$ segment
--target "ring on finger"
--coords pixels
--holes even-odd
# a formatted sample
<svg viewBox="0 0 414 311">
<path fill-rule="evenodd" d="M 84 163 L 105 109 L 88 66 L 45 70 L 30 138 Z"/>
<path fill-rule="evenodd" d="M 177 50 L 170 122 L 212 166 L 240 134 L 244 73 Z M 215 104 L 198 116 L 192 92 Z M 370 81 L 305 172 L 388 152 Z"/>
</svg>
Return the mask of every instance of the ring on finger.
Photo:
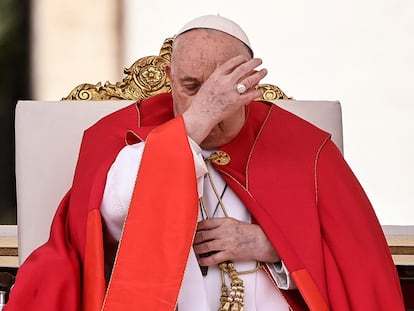
<svg viewBox="0 0 414 311">
<path fill-rule="evenodd" d="M 239 94 L 243 94 L 247 89 L 245 85 L 242 83 L 237 83 L 236 85 L 236 89 Z"/>
</svg>

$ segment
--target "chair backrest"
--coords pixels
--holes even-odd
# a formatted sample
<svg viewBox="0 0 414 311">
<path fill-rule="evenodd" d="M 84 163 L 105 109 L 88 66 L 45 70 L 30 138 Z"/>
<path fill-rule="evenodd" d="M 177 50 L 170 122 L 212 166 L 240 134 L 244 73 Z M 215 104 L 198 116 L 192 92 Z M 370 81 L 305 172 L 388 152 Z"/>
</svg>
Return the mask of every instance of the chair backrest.
<svg viewBox="0 0 414 311">
<path fill-rule="evenodd" d="M 22 263 L 30 253 L 48 239 L 51 221 L 53 216 L 60 201 L 71 185 L 80 144 L 84 130 L 93 124 L 102 117 L 132 102 L 115 100 L 95 102 L 87 101 L 56 102 L 26 101 L 19 101 L 16 107 L 16 176 L 19 262 Z M 342 150 L 342 134 L 341 111 L 339 102 L 282 100 L 275 103 L 333 134 L 333 138 L 338 147 Z"/>
<path fill-rule="evenodd" d="M 19 264 L 21 264 L 32 251 L 48 239 L 51 221 L 55 211 L 60 201 L 71 186 L 73 174 L 76 163 L 81 140 L 84 130 L 89 127 L 102 117 L 130 103 L 131 101 L 92 102 L 80 101 L 75 101 L 68 103 L 61 102 L 19 101 L 16 107 L 15 123 L 16 141 L 16 183 L 17 205 L 18 245 Z"/>
</svg>

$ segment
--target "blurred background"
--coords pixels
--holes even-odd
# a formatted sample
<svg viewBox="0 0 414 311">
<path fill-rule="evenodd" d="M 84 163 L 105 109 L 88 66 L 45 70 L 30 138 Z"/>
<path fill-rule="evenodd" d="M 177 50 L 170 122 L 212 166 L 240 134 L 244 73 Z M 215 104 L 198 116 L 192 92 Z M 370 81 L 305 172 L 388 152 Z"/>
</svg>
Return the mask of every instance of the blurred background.
<svg viewBox="0 0 414 311">
<path fill-rule="evenodd" d="M 14 168 L 14 110 L 17 99 L 29 99 L 31 94 L 30 87 L 30 65 L 29 61 L 30 57 L 29 14 L 29 1 L 25 0 L 0 0 L 0 149 L 0 224 L 16 224 L 16 218 L 15 205 L 16 207 Z"/>
<path fill-rule="evenodd" d="M 80 83 L 115 82 L 123 79 L 123 69 L 142 56 L 157 55 L 164 39 L 173 35 L 185 22 L 199 15 L 218 14 L 228 17 L 241 24 L 249 36 L 257 56 L 262 58 L 269 73 L 264 82 L 276 84 L 289 96 L 303 100 L 338 100 L 342 103 L 343 116 L 345 157 L 362 184 L 371 200 L 382 224 L 414 224 L 414 124 L 412 120 L 414 113 L 414 0 L 311 0 L 264 0 L 259 2 L 227 0 L 213 0 L 202 2 L 186 0 L 165 1 L 55 0 L 0 0 L 0 211 L 0 224 L 16 224 L 16 214 L 14 163 L 14 110 L 17 101 L 22 99 L 45 100 L 59 100 Z"/>
</svg>

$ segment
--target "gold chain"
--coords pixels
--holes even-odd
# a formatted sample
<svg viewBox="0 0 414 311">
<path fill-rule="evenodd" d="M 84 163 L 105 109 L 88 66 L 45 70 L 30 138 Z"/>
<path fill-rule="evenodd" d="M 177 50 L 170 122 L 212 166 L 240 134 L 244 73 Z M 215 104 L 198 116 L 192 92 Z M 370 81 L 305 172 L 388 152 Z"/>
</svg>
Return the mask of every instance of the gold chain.
<svg viewBox="0 0 414 311">
<path fill-rule="evenodd" d="M 228 261 L 221 263 L 217 266 L 221 272 L 221 278 L 222 282 L 221 291 L 221 296 L 220 298 L 221 306 L 218 311 L 244 311 L 244 285 L 243 280 L 238 276 L 240 275 L 252 273 L 257 272 L 262 266 L 260 262 L 256 261 L 256 267 L 250 270 L 238 272 L 235 267 L 233 261 Z M 218 193 L 217 189 L 214 182 L 209 170 L 208 163 L 206 163 L 207 170 L 207 174 L 211 186 L 225 217 L 228 217 L 228 214 L 221 197 Z M 210 218 L 207 210 L 201 197 L 200 204 L 206 216 L 206 218 Z M 227 286 L 225 280 L 225 274 L 227 274 L 231 281 L 230 286 L 230 290 Z M 210 158 L 206 158 L 206 162 L 210 160 Z"/>
<path fill-rule="evenodd" d="M 206 163 L 207 172 L 207 175 L 211 186 L 215 195 L 222 210 L 225 217 L 228 217 L 228 214 L 221 197 L 220 196 L 213 180 L 209 170 L 208 163 Z M 209 216 L 207 212 L 207 209 L 205 208 L 203 202 L 202 204 L 203 210 L 204 210 L 206 214 L 206 218 L 209 218 Z M 205 159 L 206 162 L 209 161 L 210 161 L 210 156 L 209 158 Z"/>
</svg>

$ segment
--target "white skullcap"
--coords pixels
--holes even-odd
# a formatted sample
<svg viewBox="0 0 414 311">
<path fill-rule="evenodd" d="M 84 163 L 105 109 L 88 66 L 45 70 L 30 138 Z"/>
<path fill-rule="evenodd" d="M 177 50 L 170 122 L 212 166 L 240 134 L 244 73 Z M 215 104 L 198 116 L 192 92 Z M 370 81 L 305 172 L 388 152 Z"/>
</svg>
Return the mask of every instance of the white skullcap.
<svg viewBox="0 0 414 311">
<path fill-rule="evenodd" d="M 253 56 L 253 50 L 251 46 L 250 42 L 246 34 L 242 28 L 237 24 L 231 20 L 227 18 L 217 15 L 205 15 L 194 19 L 186 24 L 178 31 L 177 36 L 187 31 L 194 29 L 199 29 L 201 28 L 217 30 L 223 32 L 232 36 L 243 42 L 250 50 L 250 51 Z"/>
</svg>

